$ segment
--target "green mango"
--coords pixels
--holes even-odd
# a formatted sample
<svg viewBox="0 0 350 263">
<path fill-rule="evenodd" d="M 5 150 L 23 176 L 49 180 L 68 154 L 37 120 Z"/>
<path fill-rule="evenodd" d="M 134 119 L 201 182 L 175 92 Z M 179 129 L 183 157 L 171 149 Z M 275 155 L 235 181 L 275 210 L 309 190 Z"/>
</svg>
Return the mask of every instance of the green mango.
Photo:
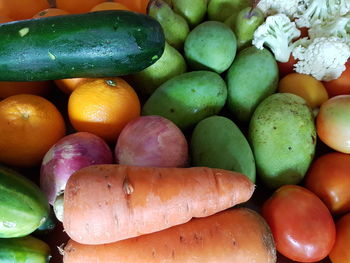
<svg viewBox="0 0 350 263">
<path fill-rule="evenodd" d="M 258 104 L 264 99 L 275 92 L 278 88 L 279 72 L 277 63 L 272 53 L 266 49 L 260 50 L 253 46 L 251 46 L 239 52 L 227 73 L 226 78 L 228 89 L 228 108 L 238 121 L 247 123 Z"/>
<path fill-rule="evenodd" d="M 255 30 L 264 22 L 265 17 L 263 13 L 260 9 L 256 8 L 246 7 L 240 11 L 236 16 L 236 14 L 232 15 L 227 19 L 225 20 L 225 24 L 227 24 L 234 32 L 237 39 L 237 46 L 238 50 L 240 50 L 251 45 L 254 35 Z"/>
<path fill-rule="evenodd" d="M 228 17 L 232 15 L 236 16 L 240 10 L 246 7 L 252 6 L 253 2 L 253 0 L 209 0 L 207 13 L 208 15 L 209 20 L 212 20 L 224 22 Z"/>
<path fill-rule="evenodd" d="M 256 169 L 255 162 L 252 150 L 246 138 L 237 125 L 231 120 L 223 116 L 211 116 L 200 121 L 195 127 L 193 131 L 190 143 L 190 148 L 192 160 L 192 164 L 195 166 L 204 166 L 213 168 L 217 168 L 235 171 L 244 174 L 253 182 L 255 182 L 256 174 Z"/>
<path fill-rule="evenodd" d="M 172 3 L 174 11 L 179 14 L 183 16 L 187 21 L 190 27 L 191 28 L 192 28 L 200 23 L 204 18 L 206 14 L 207 10 L 207 0 L 172 0 Z"/>
<path fill-rule="evenodd" d="M 150 16 L 157 20 L 163 28 L 165 39 L 170 45 L 179 50 L 183 50 L 183 45 L 186 38 L 190 31 L 189 26 L 185 18 L 178 14 L 174 12 L 172 8 L 165 1 L 161 0 L 150 0 L 147 10 L 149 16 Z"/>
<path fill-rule="evenodd" d="M 185 130 L 194 126 L 204 118 L 218 114 L 225 104 L 227 96 L 227 92 L 226 83 L 219 74 L 209 71 L 192 71 L 176 76 L 162 84 L 146 101 L 142 109 L 142 115 L 159 115 L 168 119 L 175 123 L 180 129 Z"/>
<path fill-rule="evenodd" d="M 299 184 L 304 177 L 314 157 L 316 145 L 316 130 L 312 111 L 305 100 L 297 95 L 286 93 L 275 93 L 262 101 L 256 109 L 249 124 L 249 140 L 255 157 L 258 177 L 261 178 L 265 185 L 274 189 L 286 184 Z"/>
<path fill-rule="evenodd" d="M 198 70 L 202 69 L 215 71 L 220 74 L 229 68 L 235 57 L 237 48 L 235 35 L 229 27 L 222 22 L 212 21 L 207 21 L 200 24 L 191 31 L 185 41 L 184 51 L 186 59 L 191 68 Z"/>
<path fill-rule="evenodd" d="M 180 52 L 166 42 L 164 51 L 161 57 L 152 65 L 141 71 L 130 76 L 132 80 L 133 86 L 139 91 L 144 94 L 150 94 L 163 83 L 169 79 L 175 76 L 186 72 L 187 68 L 186 62 L 184 58 Z"/>
</svg>

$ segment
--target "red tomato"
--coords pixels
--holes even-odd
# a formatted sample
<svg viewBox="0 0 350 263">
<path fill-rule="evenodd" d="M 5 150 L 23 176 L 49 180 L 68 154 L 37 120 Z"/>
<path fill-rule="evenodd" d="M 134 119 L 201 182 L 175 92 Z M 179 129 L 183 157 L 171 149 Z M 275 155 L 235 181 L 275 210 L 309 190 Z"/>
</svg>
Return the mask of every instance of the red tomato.
<svg viewBox="0 0 350 263">
<path fill-rule="evenodd" d="M 321 105 L 319 112 L 316 119 L 316 125 L 317 133 L 322 142 L 323 142 L 331 148 L 337 151 L 345 153 L 350 153 L 350 95 L 339 95 L 331 98 Z"/>
<path fill-rule="evenodd" d="M 303 187 L 296 185 L 284 185 L 275 191 L 271 197 L 263 204 L 262 211 L 262 215 L 270 226 L 276 245 L 277 251 L 288 258 L 295 261 L 302 262 L 313 262 L 318 261 L 326 257 L 331 250 L 335 241 L 335 225 L 331 214 L 325 205 L 315 194 Z"/>
<path fill-rule="evenodd" d="M 291 54 L 289 61 L 284 63 L 281 62 L 277 62 L 279 70 L 279 74 L 280 78 L 281 78 L 289 74 L 294 72 L 294 64 L 297 62 Z"/>
<path fill-rule="evenodd" d="M 350 261 L 350 213 L 348 213 L 339 219 L 339 220 L 336 224 L 336 228 L 337 234 L 335 243 L 329 255 L 330 260 L 331 259 L 332 263 L 349 263 Z"/>
<path fill-rule="evenodd" d="M 315 193 L 326 205 L 332 213 L 337 214 L 350 212 L 350 162 L 350 155 L 337 152 L 334 152 L 323 155 L 315 160 L 310 167 L 305 178 L 305 187 Z"/>
<path fill-rule="evenodd" d="M 324 82 L 324 85 L 327 90 L 329 97 L 332 97 L 338 95 L 350 94 L 350 59 L 346 64 L 346 69 L 339 78 L 328 82 Z"/>
</svg>

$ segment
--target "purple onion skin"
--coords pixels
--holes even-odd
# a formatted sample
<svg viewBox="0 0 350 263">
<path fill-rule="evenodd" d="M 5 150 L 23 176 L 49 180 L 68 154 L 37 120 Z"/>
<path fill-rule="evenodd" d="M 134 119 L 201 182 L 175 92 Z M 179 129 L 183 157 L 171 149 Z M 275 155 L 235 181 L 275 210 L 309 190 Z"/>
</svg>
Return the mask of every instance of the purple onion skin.
<svg viewBox="0 0 350 263">
<path fill-rule="evenodd" d="M 112 151 L 105 141 L 96 135 L 86 132 L 77 132 L 65 136 L 54 145 L 50 149 L 43 158 L 40 171 L 40 186 L 46 195 L 50 204 L 53 205 L 56 197 L 64 191 L 67 181 L 72 174 L 79 169 L 94 164 L 109 164 L 113 163 L 113 156 Z"/>
<path fill-rule="evenodd" d="M 115 148 L 115 162 L 124 165 L 162 167 L 186 167 L 189 161 L 188 144 L 183 132 L 171 121 L 161 116 L 141 116 L 128 123 L 123 129 L 118 138 Z"/>
</svg>

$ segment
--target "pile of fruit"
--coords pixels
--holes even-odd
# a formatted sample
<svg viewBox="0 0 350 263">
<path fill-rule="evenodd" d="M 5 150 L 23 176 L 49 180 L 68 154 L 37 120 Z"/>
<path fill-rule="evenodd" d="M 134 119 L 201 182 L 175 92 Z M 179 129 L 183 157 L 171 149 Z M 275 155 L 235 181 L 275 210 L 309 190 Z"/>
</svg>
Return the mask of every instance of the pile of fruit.
<svg viewBox="0 0 350 263">
<path fill-rule="evenodd" d="M 350 145 L 350 3 L 346 0 L 273 1 L 231 0 L 91 0 L 87 1 L 57 0 L 0 0 L 0 166 L 0 261 L 23 262 L 223 262 L 258 263 L 319 262 L 350 263 Z"/>
</svg>

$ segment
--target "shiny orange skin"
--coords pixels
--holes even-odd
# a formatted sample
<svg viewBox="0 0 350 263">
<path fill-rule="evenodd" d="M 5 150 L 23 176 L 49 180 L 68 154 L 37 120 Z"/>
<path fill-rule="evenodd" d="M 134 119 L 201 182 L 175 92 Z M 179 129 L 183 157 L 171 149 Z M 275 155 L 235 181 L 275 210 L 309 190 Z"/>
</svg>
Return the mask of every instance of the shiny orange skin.
<svg viewBox="0 0 350 263">
<path fill-rule="evenodd" d="M 70 14 L 66 11 L 61 9 L 55 8 L 50 8 L 43 10 L 34 15 L 33 18 L 37 18 L 48 17 L 52 16 L 65 15 Z"/>
<path fill-rule="evenodd" d="M 40 11 L 50 7 L 48 1 L 46 0 L 0 0 L 0 16 L 2 16 L 10 18 L 13 20 L 17 20 L 30 19 L 34 15 Z"/>
<path fill-rule="evenodd" d="M 278 92 L 285 93 L 291 93 L 299 96 L 305 99 L 309 106 L 314 109 L 320 107 L 321 104 L 328 100 L 328 94 L 322 82 L 314 78 L 313 76 L 304 74 L 296 73 L 290 73 L 285 76 L 280 80 L 278 88 Z"/>
<path fill-rule="evenodd" d="M 42 97 L 36 95 L 26 94 L 21 94 L 8 97 L 0 102 L 0 163 L 12 166 L 31 167 L 39 165 L 47 151 L 61 138 L 65 135 L 66 129 L 63 117 L 54 104 Z"/>
<path fill-rule="evenodd" d="M 336 223 L 337 235 L 335 243 L 329 255 L 329 257 L 332 263 L 350 263 L 350 213 L 347 213 L 347 214 L 341 217 Z"/>
<path fill-rule="evenodd" d="M 130 9 L 131 10 L 137 12 L 146 14 L 146 11 L 149 0 L 114 0 L 114 2 L 120 3 L 124 5 Z"/>
<path fill-rule="evenodd" d="M 12 21 L 14 20 L 8 17 L 4 16 L 2 16 L 0 14 L 0 24 L 5 23 Z"/>
<path fill-rule="evenodd" d="M 324 259 L 328 255 L 334 244 L 336 235 L 336 231 L 334 221 L 331 214 L 325 205 L 314 193 L 303 187 L 296 185 L 284 185 L 276 190 L 269 199 L 265 201 L 262 207 L 262 214 L 270 227 L 276 244 L 276 248 L 278 252 L 292 260 L 300 262 L 315 262 Z"/>
<path fill-rule="evenodd" d="M 70 94 L 75 90 L 78 85 L 88 81 L 93 80 L 92 78 L 69 78 L 65 79 L 62 79 L 54 80 L 54 82 L 58 88 L 66 94 Z"/>
<path fill-rule="evenodd" d="M 331 98 L 321 105 L 319 112 L 316 119 L 316 125 L 317 133 L 322 142 L 323 142 L 331 148 L 337 151 L 345 153 L 350 153 L 350 95 L 339 95 Z"/>
<path fill-rule="evenodd" d="M 72 14 L 85 13 L 89 12 L 93 7 L 100 3 L 105 2 L 105 0 L 56 0 L 56 7 L 60 9 L 64 10 Z"/>
<path fill-rule="evenodd" d="M 340 214 L 350 212 L 350 155 L 337 152 L 331 152 L 323 155 L 317 158 L 311 165 L 305 178 L 305 187 L 315 193 L 327 206 L 332 214 Z"/>
<path fill-rule="evenodd" d="M 48 94 L 51 88 L 51 82 L 49 81 L 44 81 L 24 82 L 0 81 L 0 99 L 3 99 L 13 95 L 22 94 L 30 94 L 44 96 Z"/>
<path fill-rule="evenodd" d="M 325 80 L 324 85 L 330 97 L 335 97 L 333 96 L 341 95 L 350 94 L 350 62 L 349 60 L 346 64 L 346 69 L 341 75 L 338 79 L 333 80 L 326 82 Z"/>
<path fill-rule="evenodd" d="M 100 78 L 80 84 L 71 94 L 68 101 L 68 114 L 70 122 L 76 131 L 84 131 L 93 133 L 109 142 L 116 142 L 117 139 L 121 131 L 128 122 L 140 116 L 141 110 L 141 105 L 137 93 L 124 79 L 118 77 L 114 78 Z"/>
</svg>

